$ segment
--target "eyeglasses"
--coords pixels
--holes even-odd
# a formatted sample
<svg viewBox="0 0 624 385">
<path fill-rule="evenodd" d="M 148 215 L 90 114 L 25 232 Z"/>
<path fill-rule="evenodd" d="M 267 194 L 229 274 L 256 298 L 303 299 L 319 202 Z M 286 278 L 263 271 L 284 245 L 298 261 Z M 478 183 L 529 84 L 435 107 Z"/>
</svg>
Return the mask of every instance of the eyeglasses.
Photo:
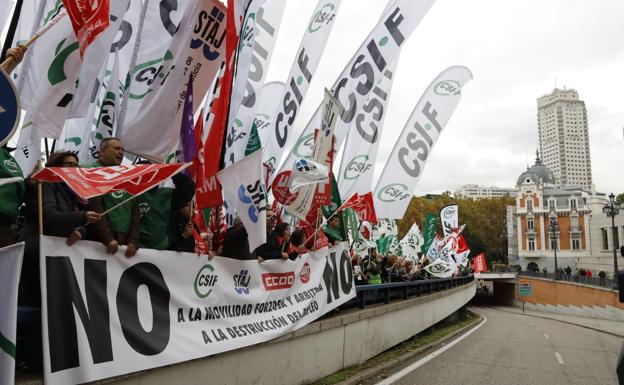
<svg viewBox="0 0 624 385">
<path fill-rule="evenodd" d="M 62 165 L 64 167 L 77 167 L 78 165 L 78 163 L 73 161 L 68 161 L 70 162 L 62 162 L 61 166 Z"/>
</svg>

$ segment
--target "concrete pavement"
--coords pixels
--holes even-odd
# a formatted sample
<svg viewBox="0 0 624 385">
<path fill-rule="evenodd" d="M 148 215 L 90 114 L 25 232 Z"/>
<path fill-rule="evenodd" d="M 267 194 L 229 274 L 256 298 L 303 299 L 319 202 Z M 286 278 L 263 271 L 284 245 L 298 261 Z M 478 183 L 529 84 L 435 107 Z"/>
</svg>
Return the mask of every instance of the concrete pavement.
<svg viewBox="0 0 624 385">
<path fill-rule="evenodd" d="M 547 384 L 559 385 L 576 384 L 588 384 L 605 385 L 617 383 L 615 371 L 616 362 L 622 339 L 603 333 L 550 319 L 519 314 L 516 312 L 490 308 L 476 308 L 475 311 L 487 317 L 487 321 L 470 335 L 446 351 L 437 353 L 433 351 L 434 357 L 405 376 L 392 382 L 398 384 L 488 385 Z M 412 361 L 364 384 L 374 384 L 424 358 L 420 356 Z"/>
</svg>

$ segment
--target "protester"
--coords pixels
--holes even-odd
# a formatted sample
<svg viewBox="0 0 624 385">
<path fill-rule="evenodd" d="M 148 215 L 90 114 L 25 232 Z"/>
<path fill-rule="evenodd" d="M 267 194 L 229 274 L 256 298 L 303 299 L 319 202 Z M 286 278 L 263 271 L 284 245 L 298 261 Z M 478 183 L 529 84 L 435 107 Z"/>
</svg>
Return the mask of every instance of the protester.
<svg viewBox="0 0 624 385">
<path fill-rule="evenodd" d="M 0 184 L 3 179 L 9 181 L 0 185 L 0 247 L 4 247 L 15 243 L 17 236 L 15 229 L 16 223 L 18 217 L 19 209 L 24 200 L 25 186 L 21 169 L 6 147 L 0 148 Z"/>
<path fill-rule="evenodd" d="M 223 247 L 221 255 L 224 257 L 241 260 L 250 260 L 255 258 L 250 254 L 248 235 L 246 230 L 239 216 L 234 219 L 234 222 L 232 226 L 226 230 L 224 238 Z"/>
<path fill-rule="evenodd" d="M 354 254 L 351 259 L 354 281 L 356 286 L 368 284 L 368 278 L 362 270 L 361 263 L 361 258 L 356 254 Z"/>
<path fill-rule="evenodd" d="M 288 254 L 284 250 L 278 239 L 278 236 L 274 230 L 276 225 L 276 216 L 274 212 L 268 209 L 266 216 L 266 229 L 267 233 L 266 238 L 266 242 L 255 249 L 253 253 L 257 258 L 260 263 L 266 260 L 277 259 L 283 259 L 285 260 L 289 258 Z"/>
<path fill-rule="evenodd" d="M 287 251 L 289 244 L 291 234 L 290 233 L 290 228 L 288 223 L 283 222 L 279 223 L 275 226 L 274 234 L 276 238 L 278 245 L 282 251 Z"/>
<path fill-rule="evenodd" d="M 377 260 L 377 253 L 375 248 L 369 248 L 369 252 L 367 256 L 363 258 L 363 262 L 362 264 L 363 270 L 366 275 L 368 279 L 368 284 L 382 284 L 379 264 Z"/>
<path fill-rule="evenodd" d="M 335 214 L 329 218 L 326 225 L 323 226 L 323 230 L 328 239 L 329 243 L 334 246 L 345 240 L 343 239 L 341 232 L 340 225 L 340 221 L 339 214 Z"/>
<path fill-rule="evenodd" d="M 292 232 L 290 238 L 288 251 L 289 259 L 293 260 L 297 259 L 301 255 L 307 253 L 308 251 L 305 247 L 304 243 L 305 239 L 305 235 L 304 231 L 300 229 L 297 229 Z"/>
<path fill-rule="evenodd" d="M 17 45 L 19 46 L 8 49 L 6 53 L 6 59 L 14 59 L 10 61 L 8 60 L 0 64 L 0 68 L 2 68 L 7 74 L 11 74 L 11 73 L 20 62 L 22 61 L 27 49 L 24 45 Z"/>
<path fill-rule="evenodd" d="M 105 245 L 109 254 L 116 254 L 119 245 L 128 245 L 124 256 L 133 257 L 138 250 L 140 231 L 140 215 L 137 201 L 129 194 L 123 191 L 119 191 L 89 199 L 89 210 L 101 213 L 113 208 L 102 220 L 94 224 L 90 230 L 90 236 Z M 88 167 L 117 166 L 121 165 L 124 155 L 123 145 L 118 138 L 106 138 L 100 143 L 99 152 L 99 160 Z"/>
</svg>

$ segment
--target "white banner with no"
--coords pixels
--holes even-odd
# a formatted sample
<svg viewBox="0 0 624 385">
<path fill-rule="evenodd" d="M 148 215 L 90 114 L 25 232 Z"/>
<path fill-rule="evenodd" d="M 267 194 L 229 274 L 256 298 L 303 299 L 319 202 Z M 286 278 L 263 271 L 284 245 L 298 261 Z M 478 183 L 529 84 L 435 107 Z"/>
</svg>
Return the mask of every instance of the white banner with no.
<svg viewBox="0 0 624 385">
<path fill-rule="evenodd" d="M 256 261 L 241 261 L 218 257 L 210 261 L 194 254 L 141 249 L 135 258 L 126 259 L 121 251 L 114 256 L 107 255 L 102 244 L 85 241 L 68 248 L 63 238 L 41 237 L 41 265 L 43 321 L 44 373 L 46 384 L 81 383 L 194 359 L 267 341 L 298 329 L 354 297 L 355 289 L 348 251 L 342 246 L 307 254 L 294 261 L 273 260 L 260 264 Z"/>
</svg>

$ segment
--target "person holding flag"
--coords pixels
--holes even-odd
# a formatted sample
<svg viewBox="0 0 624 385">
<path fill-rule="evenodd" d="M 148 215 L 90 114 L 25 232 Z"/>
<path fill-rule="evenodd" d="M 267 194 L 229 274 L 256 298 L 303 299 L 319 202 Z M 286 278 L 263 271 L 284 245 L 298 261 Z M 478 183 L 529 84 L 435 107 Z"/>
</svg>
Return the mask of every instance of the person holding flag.
<svg viewBox="0 0 624 385">
<path fill-rule="evenodd" d="M 25 186 L 21 169 L 6 147 L 0 148 L 0 247 L 4 247 L 15 243 L 16 239 L 16 235 L 13 229 L 17 219 L 19 210 L 24 198 Z"/>
<path fill-rule="evenodd" d="M 17 47 L 11 48 L 7 50 L 6 55 L 7 60 L 6 60 L 0 64 L 0 68 L 4 70 L 9 75 L 23 59 L 27 49 L 27 47 L 23 45 L 18 45 Z"/>
<path fill-rule="evenodd" d="M 137 200 L 128 201 L 132 196 L 123 190 L 112 193 L 90 199 L 88 209 L 100 213 L 110 209 L 120 204 L 122 205 L 113 209 L 100 221 L 94 224 L 91 229 L 94 240 L 98 241 L 105 245 L 109 254 L 116 254 L 119 245 L 128 245 L 124 256 L 133 257 L 139 248 L 140 224 L 140 215 Z M 106 138 L 100 143 L 99 154 L 99 160 L 86 167 L 120 166 L 123 160 L 125 150 L 120 140 L 116 138 Z"/>
</svg>

